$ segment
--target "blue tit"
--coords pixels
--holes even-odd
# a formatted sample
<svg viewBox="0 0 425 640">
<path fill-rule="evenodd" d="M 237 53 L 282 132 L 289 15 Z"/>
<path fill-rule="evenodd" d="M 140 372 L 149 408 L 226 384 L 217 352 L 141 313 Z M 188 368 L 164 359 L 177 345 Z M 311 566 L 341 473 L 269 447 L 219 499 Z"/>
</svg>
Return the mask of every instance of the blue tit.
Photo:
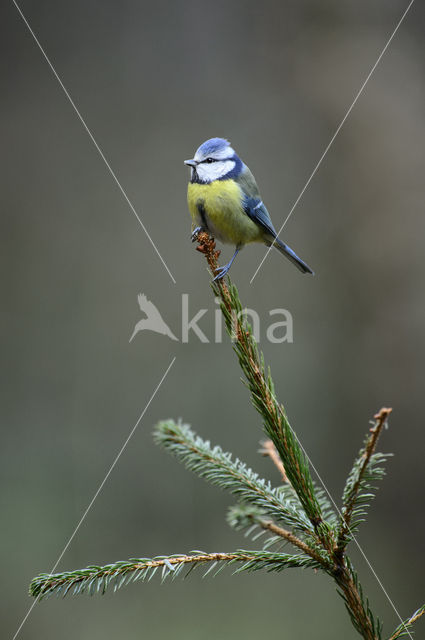
<svg viewBox="0 0 425 640">
<path fill-rule="evenodd" d="M 273 245 L 302 272 L 313 274 L 312 269 L 285 244 L 279 240 L 269 214 L 263 202 L 253 174 L 237 155 L 227 140 L 220 138 L 212 138 L 203 143 L 197 150 L 193 159 L 186 160 L 185 164 L 191 168 L 191 175 L 188 187 L 188 205 L 192 220 L 192 237 L 194 241 L 200 231 L 205 231 L 222 242 L 235 245 L 235 251 L 229 263 L 218 270 L 215 280 L 223 278 L 228 272 L 236 256 L 244 245 L 254 242 L 261 242 L 269 246 Z"/>
</svg>

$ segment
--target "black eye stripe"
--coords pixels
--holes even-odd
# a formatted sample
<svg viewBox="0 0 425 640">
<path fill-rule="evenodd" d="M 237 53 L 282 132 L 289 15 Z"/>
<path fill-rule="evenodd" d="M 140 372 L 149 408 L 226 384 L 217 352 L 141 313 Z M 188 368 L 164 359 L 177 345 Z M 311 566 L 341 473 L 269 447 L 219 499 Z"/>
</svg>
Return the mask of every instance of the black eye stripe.
<svg viewBox="0 0 425 640">
<path fill-rule="evenodd" d="M 201 162 L 204 163 L 210 163 L 217 162 L 218 160 L 214 158 L 209 157 L 207 158 L 203 161 Z"/>
</svg>

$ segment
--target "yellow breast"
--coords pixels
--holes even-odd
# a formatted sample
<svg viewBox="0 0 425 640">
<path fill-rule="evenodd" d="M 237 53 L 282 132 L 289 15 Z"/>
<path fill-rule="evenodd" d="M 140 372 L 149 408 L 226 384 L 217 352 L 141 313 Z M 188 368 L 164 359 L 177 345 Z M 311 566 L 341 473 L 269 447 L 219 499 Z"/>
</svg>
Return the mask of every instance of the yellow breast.
<svg viewBox="0 0 425 640">
<path fill-rule="evenodd" d="M 242 245 L 251 242 L 262 241 L 262 234 L 260 229 L 248 216 L 243 210 L 242 201 L 242 193 L 238 184 L 233 180 L 217 180 L 208 184 L 188 183 L 188 204 L 194 226 L 207 226 L 207 230 L 215 237 L 225 243 L 230 243 L 236 245 Z"/>
</svg>

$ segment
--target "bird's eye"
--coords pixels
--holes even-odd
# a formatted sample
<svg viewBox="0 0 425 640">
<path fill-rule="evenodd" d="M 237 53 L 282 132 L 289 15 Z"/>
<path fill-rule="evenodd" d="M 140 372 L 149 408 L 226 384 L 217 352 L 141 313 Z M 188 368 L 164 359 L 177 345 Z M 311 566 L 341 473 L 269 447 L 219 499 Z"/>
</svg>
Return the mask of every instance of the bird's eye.
<svg viewBox="0 0 425 640">
<path fill-rule="evenodd" d="M 211 163 L 215 161 L 214 158 L 209 157 L 207 158 L 206 158 L 205 162 L 207 163 Z"/>
</svg>

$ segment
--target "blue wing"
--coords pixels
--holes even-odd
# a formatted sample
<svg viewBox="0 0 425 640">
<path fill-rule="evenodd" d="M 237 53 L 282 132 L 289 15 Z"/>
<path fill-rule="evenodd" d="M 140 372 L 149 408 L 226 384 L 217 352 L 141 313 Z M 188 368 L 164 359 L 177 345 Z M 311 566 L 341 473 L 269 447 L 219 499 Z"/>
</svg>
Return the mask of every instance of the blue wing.
<svg viewBox="0 0 425 640">
<path fill-rule="evenodd" d="M 244 165 L 243 169 L 237 179 L 236 179 L 244 195 L 243 208 L 246 214 L 258 225 L 265 231 L 264 243 L 269 246 L 274 242 L 274 246 L 299 269 L 303 273 L 313 273 L 312 269 L 288 246 L 279 239 L 268 212 L 262 201 L 255 179 L 249 169 Z"/>
<path fill-rule="evenodd" d="M 268 234 L 275 238 L 276 236 L 276 231 L 274 227 L 269 214 L 265 206 L 262 201 L 260 193 L 254 177 L 248 167 L 244 164 L 242 171 L 236 179 L 244 195 L 243 208 L 246 214 Z"/>
<path fill-rule="evenodd" d="M 269 214 L 263 202 L 258 198 L 252 198 L 245 196 L 244 204 L 243 207 L 246 214 L 257 224 L 264 229 L 265 232 L 269 234 L 274 238 L 275 238 L 277 234 L 272 222 Z"/>
</svg>

